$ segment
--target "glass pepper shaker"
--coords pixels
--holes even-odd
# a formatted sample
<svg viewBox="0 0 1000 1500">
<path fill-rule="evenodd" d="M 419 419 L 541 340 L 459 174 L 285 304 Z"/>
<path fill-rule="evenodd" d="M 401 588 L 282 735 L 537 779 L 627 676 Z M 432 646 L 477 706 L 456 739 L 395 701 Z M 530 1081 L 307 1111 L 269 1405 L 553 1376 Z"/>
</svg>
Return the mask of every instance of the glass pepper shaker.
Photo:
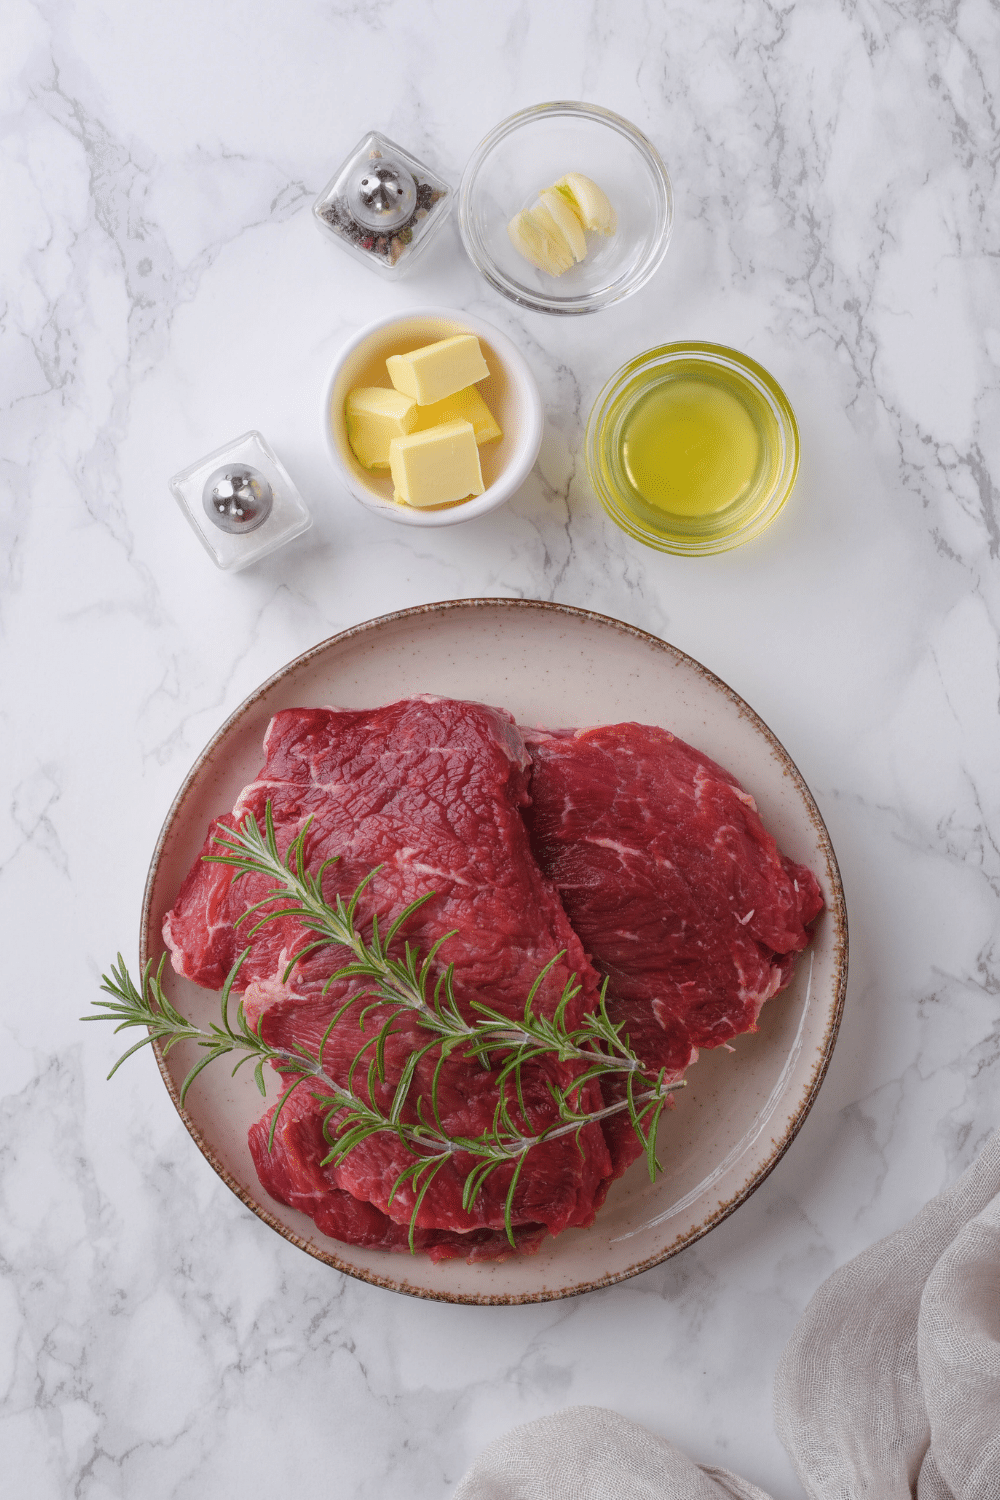
<svg viewBox="0 0 1000 1500">
<path fill-rule="evenodd" d="M 445 221 L 452 207 L 453 191 L 444 179 L 394 141 L 374 131 L 366 135 L 344 161 L 312 206 L 317 225 L 346 251 L 380 274 L 394 278 L 409 270 Z"/>
</svg>

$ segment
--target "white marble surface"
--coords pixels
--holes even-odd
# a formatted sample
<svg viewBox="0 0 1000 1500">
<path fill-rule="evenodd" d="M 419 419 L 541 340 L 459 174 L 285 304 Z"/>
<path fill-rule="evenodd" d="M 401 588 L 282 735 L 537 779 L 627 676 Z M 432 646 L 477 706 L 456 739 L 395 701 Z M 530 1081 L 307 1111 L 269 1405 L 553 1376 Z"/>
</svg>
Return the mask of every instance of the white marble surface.
<svg viewBox="0 0 1000 1500">
<path fill-rule="evenodd" d="M 1000 1118 L 998 635 L 1000 400 L 996 154 L 997 9 L 984 0 L 917 6 L 823 0 L 779 10 L 758 0 L 468 5 L 457 0 L 294 0 L 136 7 L 119 0 L 7 0 L 2 56 L 3 505 L 0 898 L 5 976 L 0 1003 L 0 1443 L 4 1469 L 33 1500 L 318 1494 L 443 1500 L 473 1454 L 510 1425 L 575 1401 L 608 1405 L 791 1500 L 802 1494 L 772 1430 L 769 1384 L 782 1344 L 813 1290 L 838 1263 L 899 1224 L 964 1166 Z M 146 863 L 166 808 L 195 754 L 246 693 L 288 658 L 343 627 L 401 605 L 472 594 L 525 595 L 586 605 L 657 632 L 711 666 L 754 705 L 788 747 L 819 799 L 842 864 L 852 924 L 852 979 L 842 1035 L 821 1097 L 788 1155 L 751 1201 L 695 1248 L 626 1285 L 565 1303 L 508 1309 L 460 1308 L 408 1300 L 338 1276 L 273 1235 L 218 1182 L 183 1130 L 146 1053 L 105 1084 L 115 1044 L 108 1029 L 77 1024 L 115 950 L 133 956 Z M 450 227 L 442 254 L 390 288 L 325 242 L 308 207 L 346 147 L 373 125 L 432 157 L 454 180 L 485 130 L 516 107 L 557 97 L 592 99 L 630 116 L 659 145 L 676 187 L 676 237 L 657 278 L 632 301 L 590 320 L 520 316 L 479 282 Z M 548 420 L 540 466 L 508 508 L 469 525 L 425 535 L 372 518 L 339 489 L 321 443 L 317 402 L 330 359 L 354 327 L 386 310 L 430 303 L 474 309 L 513 335 L 540 380 Z M 688 336 L 742 347 L 776 373 L 800 415 L 804 459 L 794 500 L 760 543 L 717 559 L 683 561 L 643 550 L 602 519 L 581 467 L 582 426 L 597 388 L 621 361 L 649 345 Z M 165 489 L 168 475 L 250 426 L 266 432 L 317 518 L 310 536 L 245 575 L 217 573 Z"/>
</svg>

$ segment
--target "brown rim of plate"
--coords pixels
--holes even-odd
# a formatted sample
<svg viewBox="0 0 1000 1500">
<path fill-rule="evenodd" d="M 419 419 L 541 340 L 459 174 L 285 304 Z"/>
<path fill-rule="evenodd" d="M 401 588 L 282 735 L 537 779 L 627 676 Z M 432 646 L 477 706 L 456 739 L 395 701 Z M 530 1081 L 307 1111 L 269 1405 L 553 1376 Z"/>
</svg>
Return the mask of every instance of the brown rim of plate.
<svg viewBox="0 0 1000 1500">
<path fill-rule="evenodd" d="M 198 756 L 167 811 L 151 860 L 144 889 L 140 933 L 140 971 L 149 960 L 149 921 L 154 882 L 167 834 L 202 766 L 217 747 L 266 692 L 290 672 L 339 642 L 377 630 L 391 622 L 459 609 L 504 608 L 549 611 L 605 625 L 667 653 L 723 692 L 740 714 L 749 719 L 770 745 L 799 791 L 826 859 L 834 897 L 828 909 L 834 925 L 836 960 L 836 998 L 809 1089 L 767 1161 L 737 1194 L 720 1205 L 694 1230 L 680 1235 L 660 1252 L 620 1271 L 564 1288 L 509 1295 L 466 1295 L 417 1287 L 349 1265 L 335 1254 L 297 1236 L 241 1189 L 181 1104 L 159 1042 L 152 1043 L 159 1070 L 174 1107 L 200 1151 L 221 1179 L 249 1210 L 290 1243 L 336 1270 L 373 1285 L 422 1299 L 470 1305 L 515 1305 L 559 1300 L 620 1283 L 660 1264 L 697 1241 L 733 1213 L 768 1177 L 793 1142 L 811 1108 L 826 1074 L 843 1015 L 848 971 L 848 924 L 842 881 L 828 830 L 804 778 L 776 736 L 745 700 L 718 676 L 679 648 L 616 618 L 574 606 L 522 598 L 469 598 L 425 604 L 381 615 L 335 634 L 288 662 L 255 689 L 227 719 Z"/>
</svg>

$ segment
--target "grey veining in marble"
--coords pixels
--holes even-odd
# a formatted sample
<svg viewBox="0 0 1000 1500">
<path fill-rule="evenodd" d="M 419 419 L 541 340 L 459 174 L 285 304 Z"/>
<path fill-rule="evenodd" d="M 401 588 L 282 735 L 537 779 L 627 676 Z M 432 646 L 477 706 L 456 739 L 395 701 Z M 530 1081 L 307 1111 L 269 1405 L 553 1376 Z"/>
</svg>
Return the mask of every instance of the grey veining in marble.
<svg viewBox="0 0 1000 1500">
<path fill-rule="evenodd" d="M 510 1425 L 572 1402 L 607 1405 L 790 1500 L 801 1494 L 772 1430 L 769 1385 L 783 1342 L 820 1279 L 954 1178 L 1000 1119 L 1000 737 L 1000 372 L 997 7 L 983 0 L 910 6 L 874 0 L 502 4 L 440 0 L 135 7 L 118 0 L 8 0 L 0 55 L 3 475 L 0 551 L 3 982 L 0 1015 L 0 1441 L 4 1471 L 37 1500 L 322 1494 L 443 1500 L 471 1456 Z M 195 754 L 243 696 L 287 659 L 340 628 L 401 605 L 476 594 L 546 597 L 591 607 L 661 634 L 715 670 L 753 704 L 790 750 L 817 796 L 842 863 L 852 923 L 852 978 L 844 1027 L 828 1079 L 800 1137 L 758 1194 L 704 1241 L 628 1285 L 559 1305 L 474 1310 L 409 1301 L 340 1277 L 277 1238 L 230 1195 L 190 1142 L 145 1054 L 105 1084 L 115 1045 L 106 1029 L 77 1024 L 114 952 L 133 954 L 145 867 L 164 813 Z M 663 153 L 677 193 L 675 239 L 659 274 L 635 299 L 590 320 L 521 315 L 478 281 L 452 226 L 411 280 L 386 285 L 322 240 L 309 205 L 351 143 L 375 126 L 457 178 L 480 136 L 512 109 L 550 98 L 591 99 L 633 118 Z M 509 507 L 464 527 L 418 533 L 371 517 L 338 487 L 321 440 L 318 401 L 333 354 L 355 327 L 388 309 L 442 303 L 476 311 L 512 334 L 538 377 L 548 418 L 539 466 Z M 605 521 L 588 488 L 580 450 L 589 405 L 611 370 L 644 347 L 684 337 L 734 344 L 773 370 L 798 411 L 804 455 L 795 497 L 768 534 L 744 551 L 692 562 L 644 551 Z M 308 537 L 236 578 L 214 571 L 166 492 L 167 476 L 250 427 L 266 433 L 316 516 Z M 252 325 L 256 360 L 227 358 Z"/>
</svg>

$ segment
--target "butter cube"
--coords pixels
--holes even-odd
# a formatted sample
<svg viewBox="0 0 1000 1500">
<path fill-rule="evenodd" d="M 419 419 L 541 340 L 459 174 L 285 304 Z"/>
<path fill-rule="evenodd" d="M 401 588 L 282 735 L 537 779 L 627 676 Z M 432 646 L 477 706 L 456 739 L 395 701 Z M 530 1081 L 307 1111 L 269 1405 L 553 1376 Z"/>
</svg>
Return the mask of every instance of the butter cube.
<svg viewBox="0 0 1000 1500">
<path fill-rule="evenodd" d="M 389 356 L 386 361 L 388 373 L 396 390 L 415 399 L 419 405 L 431 405 L 489 376 L 489 371 L 481 351 L 478 338 L 471 334 L 461 334 L 422 347 L 406 354 Z"/>
<path fill-rule="evenodd" d="M 469 421 L 457 420 L 392 440 L 390 444 L 390 467 L 395 490 L 395 499 L 417 507 L 428 507 L 452 502 L 484 493 L 484 487 L 473 426 Z"/>
<path fill-rule="evenodd" d="M 394 437 L 401 437 L 415 430 L 418 418 L 416 401 L 394 390 L 372 387 L 351 389 L 345 403 L 345 422 L 350 446 L 361 465 L 370 470 L 387 470 L 389 466 L 389 444 Z"/>
<path fill-rule="evenodd" d="M 475 386 L 469 386 L 430 405 L 417 407 L 418 419 L 414 431 L 423 431 L 436 425 L 456 420 L 465 420 L 472 424 L 478 446 L 502 438 L 502 433 L 487 405 Z"/>
</svg>

